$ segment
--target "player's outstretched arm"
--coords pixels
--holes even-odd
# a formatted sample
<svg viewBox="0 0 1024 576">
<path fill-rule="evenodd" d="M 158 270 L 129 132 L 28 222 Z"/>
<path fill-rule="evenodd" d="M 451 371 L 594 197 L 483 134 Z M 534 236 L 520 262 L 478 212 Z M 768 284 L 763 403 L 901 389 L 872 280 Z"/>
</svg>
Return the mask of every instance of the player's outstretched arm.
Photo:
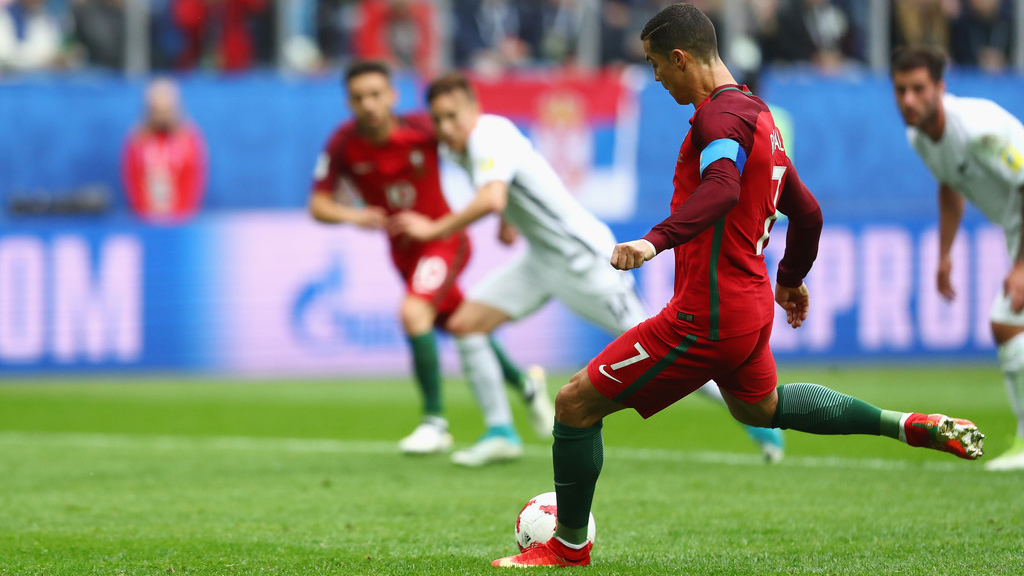
<svg viewBox="0 0 1024 576">
<path fill-rule="evenodd" d="M 1017 239 L 1018 245 L 1016 259 L 1013 263 L 1012 269 L 1004 282 L 1004 293 L 1009 296 L 1012 311 L 1019 314 L 1024 310 L 1024 229 L 1022 229 L 1020 238 Z M 1024 195 L 1024 185 L 1018 189 L 1017 193 Z"/>
<path fill-rule="evenodd" d="M 956 297 L 956 291 L 951 282 L 952 261 L 951 256 L 952 247 L 962 219 L 965 208 L 965 199 L 948 186 L 940 183 L 938 194 L 939 212 L 939 260 L 937 268 L 936 285 L 939 292 L 945 299 L 951 301 Z"/>
<path fill-rule="evenodd" d="M 648 240 L 642 239 L 618 244 L 614 247 L 610 262 L 613 267 L 620 270 L 628 270 L 639 268 L 645 262 L 651 259 L 656 255 L 656 251 L 653 245 Z"/>
<path fill-rule="evenodd" d="M 311 197 L 308 204 L 310 215 L 319 222 L 335 224 L 351 223 L 364 228 L 373 229 L 379 229 L 383 228 L 387 220 L 386 212 L 382 208 L 371 206 L 360 208 L 348 206 L 337 203 L 329 193 L 317 191 Z"/>
<path fill-rule="evenodd" d="M 403 234 L 417 241 L 424 242 L 439 239 L 461 230 L 488 214 L 502 212 L 507 204 L 508 196 L 508 185 L 501 181 L 493 181 L 479 188 L 474 197 L 463 211 L 450 213 L 436 220 L 432 220 L 420 214 L 406 211 L 395 215 L 388 224 L 388 231 L 394 235 Z"/>
</svg>

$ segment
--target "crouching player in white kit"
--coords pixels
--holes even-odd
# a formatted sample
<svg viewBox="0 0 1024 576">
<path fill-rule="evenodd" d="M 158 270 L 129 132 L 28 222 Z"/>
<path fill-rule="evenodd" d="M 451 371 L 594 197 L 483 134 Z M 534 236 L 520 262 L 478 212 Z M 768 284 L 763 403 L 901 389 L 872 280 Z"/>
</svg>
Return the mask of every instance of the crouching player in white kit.
<svg viewBox="0 0 1024 576">
<path fill-rule="evenodd" d="M 427 241 L 453 234 L 489 213 L 501 213 L 505 221 L 518 229 L 529 245 L 528 251 L 475 286 L 449 320 L 446 329 L 456 335 L 490 333 L 505 322 L 527 316 L 555 296 L 577 314 L 617 336 L 646 319 L 647 314 L 637 294 L 631 274 L 614 269 L 608 264 L 616 240 L 608 227 L 576 202 L 550 165 L 508 118 L 481 113 L 473 88 L 462 74 L 452 73 L 437 78 L 428 86 L 427 99 L 443 151 L 468 172 L 477 194 L 465 209 L 433 220 L 411 211 L 397 215 L 392 233 L 405 233 L 416 240 Z M 453 453 L 453 462 L 471 467 L 518 457 L 523 452 L 520 440 L 501 424 L 512 420 L 496 358 L 488 375 L 478 374 L 470 380 L 491 383 L 486 387 L 474 385 L 482 405 L 492 405 L 485 412 L 495 414 L 487 432 L 474 447 Z M 747 428 L 770 462 L 782 458 L 782 438 L 780 430 Z M 711 384 L 703 389 L 724 404 L 717 387 Z"/>
<path fill-rule="evenodd" d="M 1024 469 L 1024 258 L 1022 220 L 1024 185 L 1024 127 L 1019 120 L 991 101 L 977 98 L 960 98 L 946 93 L 943 76 L 946 56 L 933 48 L 915 47 L 898 50 L 893 56 L 891 72 L 897 104 L 905 122 L 910 143 L 939 182 L 940 240 L 937 286 L 941 294 L 950 301 L 956 294 L 951 282 L 951 249 L 965 208 L 965 199 L 970 201 L 991 221 L 1003 229 L 1013 266 L 1004 283 L 1003 292 L 994 302 L 990 317 L 1011 406 L 1017 419 L 1016 437 L 1011 450 L 985 464 L 988 470 Z"/>
</svg>

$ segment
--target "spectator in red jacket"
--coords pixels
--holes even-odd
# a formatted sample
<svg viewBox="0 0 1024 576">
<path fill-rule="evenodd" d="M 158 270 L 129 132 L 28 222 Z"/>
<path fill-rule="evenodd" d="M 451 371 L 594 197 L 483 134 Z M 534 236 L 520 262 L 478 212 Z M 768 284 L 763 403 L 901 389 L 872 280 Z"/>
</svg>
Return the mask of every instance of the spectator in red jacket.
<svg viewBox="0 0 1024 576">
<path fill-rule="evenodd" d="M 205 62 L 216 68 L 230 71 L 246 69 L 253 64 L 256 52 L 250 25 L 255 18 L 265 12 L 269 6 L 268 0 L 173 0 L 173 18 L 185 37 L 185 46 L 178 60 L 179 68 L 193 68 Z"/>
<path fill-rule="evenodd" d="M 438 16 L 434 2 L 427 0 L 362 0 L 359 5 L 360 24 L 355 33 L 354 42 L 354 51 L 359 58 L 385 60 L 400 68 L 414 69 L 423 74 L 429 76 L 437 72 L 439 61 L 439 38 L 436 32 Z"/>
<path fill-rule="evenodd" d="M 143 122 L 132 132 L 125 146 L 123 160 L 123 175 L 129 203 L 134 212 L 144 219 L 152 222 L 172 224 L 185 221 L 197 213 L 205 190 L 207 171 L 207 158 L 205 142 L 197 127 L 183 119 L 177 85 L 170 80 L 160 79 L 151 83 L 146 92 L 146 115 Z"/>
</svg>

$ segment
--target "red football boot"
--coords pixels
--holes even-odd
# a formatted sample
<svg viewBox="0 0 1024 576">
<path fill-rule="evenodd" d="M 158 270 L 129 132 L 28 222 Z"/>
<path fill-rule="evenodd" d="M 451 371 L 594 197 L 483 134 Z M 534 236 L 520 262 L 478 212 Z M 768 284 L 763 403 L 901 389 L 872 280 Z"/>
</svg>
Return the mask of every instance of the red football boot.
<svg viewBox="0 0 1024 576">
<path fill-rule="evenodd" d="M 928 415 L 917 413 L 912 413 L 906 419 L 903 425 L 903 430 L 907 444 L 917 447 L 926 447 L 950 453 L 964 459 L 975 460 L 983 455 L 983 446 L 984 434 L 980 433 L 975 424 L 968 420 L 951 418 L 941 414 L 934 414 Z"/>
<path fill-rule="evenodd" d="M 493 560 L 492 565 L 498 567 L 516 567 L 553 566 L 557 567 L 580 566 L 586 566 L 590 564 L 590 552 L 593 544 L 589 542 L 581 549 L 574 549 L 567 546 L 553 536 L 548 542 L 535 544 L 529 547 L 521 553 L 513 556 Z"/>
</svg>

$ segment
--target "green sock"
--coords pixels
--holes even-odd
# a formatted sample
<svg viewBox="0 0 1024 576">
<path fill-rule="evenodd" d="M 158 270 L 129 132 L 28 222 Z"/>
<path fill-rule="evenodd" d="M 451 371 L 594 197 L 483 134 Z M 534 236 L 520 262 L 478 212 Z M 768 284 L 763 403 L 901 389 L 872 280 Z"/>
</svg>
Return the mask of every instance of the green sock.
<svg viewBox="0 0 1024 576">
<path fill-rule="evenodd" d="M 858 399 L 816 384 L 796 383 L 777 387 L 778 404 L 770 427 L 790 429 L 817 434 L 851 434 L 882 435 L 899 438 L 899 423 L 902 413 L 882 410 Z"/>
<path fill-rule="evenodd" d="M 504 379 L 507 385 L 515 389 L 521 393 L 525 393 L 525 377 L 516 365 L 512 362 L 496 339 L 492 336 L 490 339 L 490 344 L 496 355 L 499 361 Z"/>
<path fill-rule="evenodd" d="M 409 340 L 412 351 L 414 373 L 423 397 L 423 410 L 425 415 L 440 416 L 442 412 L 441 389 L 441 376 L 435 332 L 431 331 L 417 336 L 410 336 Z"/>
<path fill-rule="evenodd" d="M 558 506 L 558 520 L 555 535 L 570 544 L 584 544 L 587 540 L 587 530 L 594 490 L 603 465 L 603 438 L 601 433 L 602 423 L 584 429 L 565 425 L 555 420 L 553 430 L 554 441 L 552 450 L 554 470 L 554 477 Z"/>
</svg>

